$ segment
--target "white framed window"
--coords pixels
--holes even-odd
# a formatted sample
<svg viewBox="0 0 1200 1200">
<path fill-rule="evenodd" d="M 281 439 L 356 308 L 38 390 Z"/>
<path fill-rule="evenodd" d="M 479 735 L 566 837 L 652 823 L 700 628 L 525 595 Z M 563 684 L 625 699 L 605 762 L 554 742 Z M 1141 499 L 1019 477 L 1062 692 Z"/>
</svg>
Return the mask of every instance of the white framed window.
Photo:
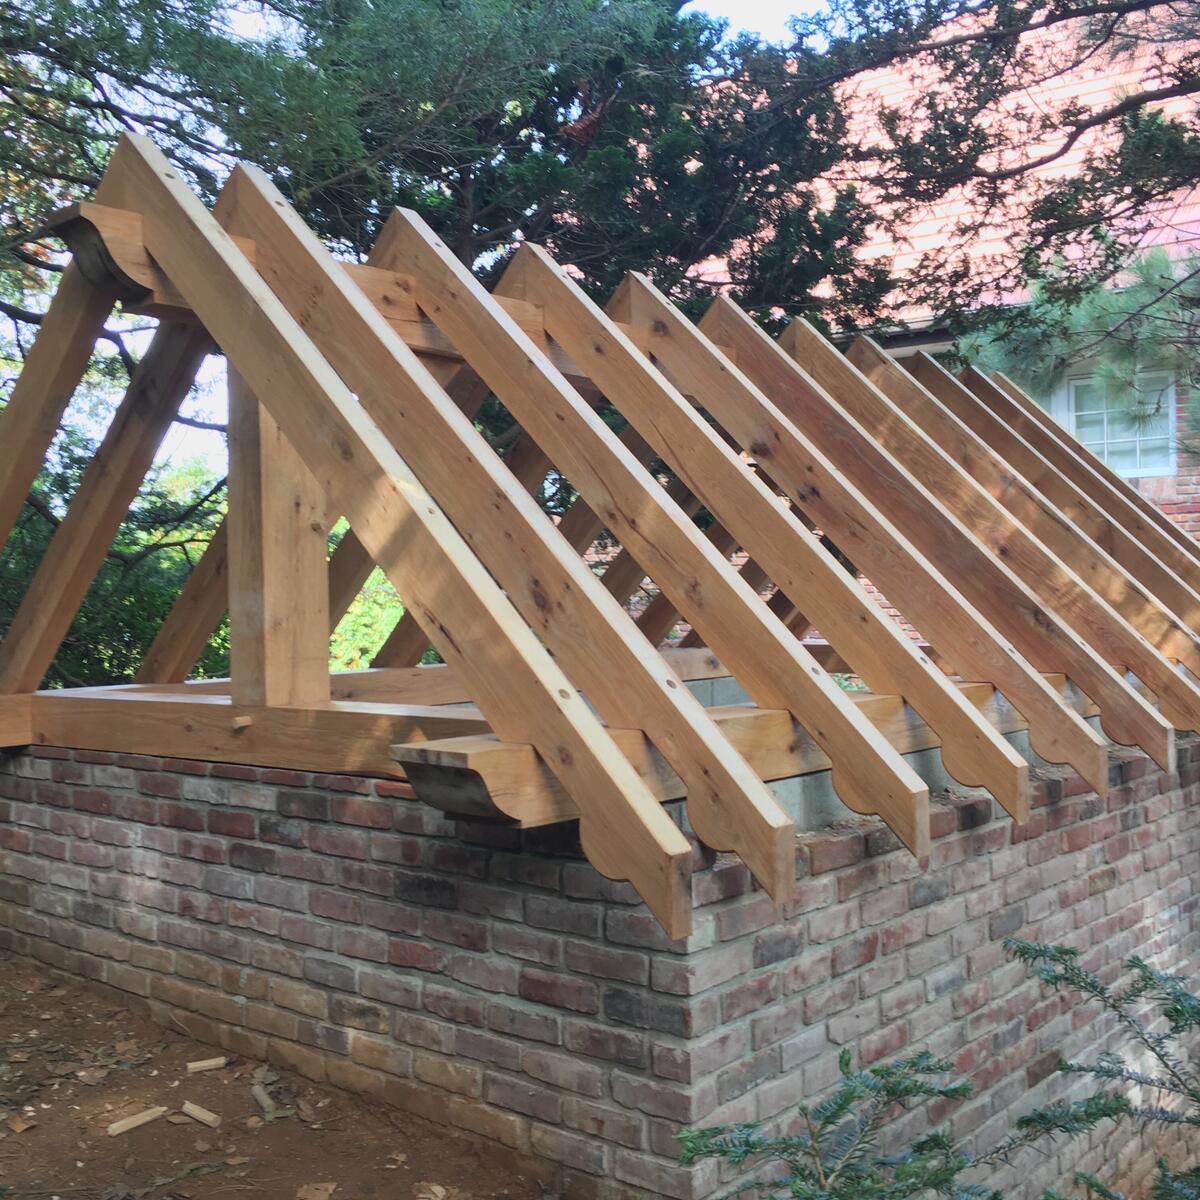
<svg viewBox="0 0 1200 1200">
<path fill-rule="evenodd" d="M 1065 425 L 1083 445 L 1119 474 L 1133 478 L 1169 475 L 1175 471 L 1175 391 L 1173 379 L 1168 372 L 1146 372 L 1137 376 L 1134 388 L 1122 394 L 1114 395 L 1094 376 L 1069 377 L 1066 382 Z"/>
</svg>

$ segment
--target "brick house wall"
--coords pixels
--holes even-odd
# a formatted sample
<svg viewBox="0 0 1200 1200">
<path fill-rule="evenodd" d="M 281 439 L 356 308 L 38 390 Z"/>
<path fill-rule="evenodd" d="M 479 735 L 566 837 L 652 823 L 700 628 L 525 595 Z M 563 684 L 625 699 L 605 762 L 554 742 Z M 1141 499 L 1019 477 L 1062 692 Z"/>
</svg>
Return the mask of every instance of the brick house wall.
<svg viewBox="0 0 1200 1200">
<path fill-rule="evenodd" d="M 694 935 L 670 942 L 627 886 L 603 880 L 578 854 L 573 826 L 530 832 L 450 823 L 395 783 L 43 748 L 0 762 L 0 947 L 121 992 L 124 1001 L 196 1038 L 426 1115 L 502 1146 L 569 1198 L 656 1195 L 702 1200 L 728 1185 L 716 1163 L 679 1167 L 675 1134 L 685 1125 L 752 1120 L 787 1126 L 797 1101 L 830 1087 L 844 1046 L 864 1065 L 927 1046 L 976 1085 L 970 1101 L 906 1115 L 893 1133 L 910 1136 L 937 1120 L 980 1149 L 995 1142 L 1020 1112 L 1067 1089 L 1053 1067 L 1060 1053 L 1082 1058 L 1114 1043 L 1113 1027 L 1043 988 L 1002 951 L 1010 933 L 1075 945 L 1110 978 L 1135 950 L 1159 966 L 1195 971 L 1199 938 L 1195 884 L 1200 861 L 1200 738 L 1181 738 L 1178 774 L 1164 775 L 1133 753 L 1113 760 L 1114 788 L 1102 802 L 1069 772 L 1041 771 L 1032 820 L 1019 830 L 981 792 L 937 797 L 932 858 L 924 871 L 878 822 L 863 819 L 800 838 L 797 899 L 782 909 L 756 889 L 743 866 L 696 847 Z M 1141 1171 L 1164 1149 L 1120 1131 L 1022 1158 L 989 1182 L 1013 1200 L 1032 1200 L 1079 1165 Z"/>
</svg>

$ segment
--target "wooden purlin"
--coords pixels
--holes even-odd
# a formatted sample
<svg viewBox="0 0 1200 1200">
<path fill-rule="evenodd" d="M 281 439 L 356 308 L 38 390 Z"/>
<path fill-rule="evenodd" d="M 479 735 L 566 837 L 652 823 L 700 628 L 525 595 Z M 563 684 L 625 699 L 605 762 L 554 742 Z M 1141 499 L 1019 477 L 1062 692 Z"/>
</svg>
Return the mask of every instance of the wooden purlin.
<svg viewBox="0 0 1200 1200">
<path fill-rule="evenodd" d="M 734 347 L 737 366 L 722 357 L 716 377 L 708 379 L 700 398 L 708 411 L 765 465 L 775 482 L 889 597 L 961 676 L 992 683 L 1028 720 L 1033 748 L 1049 762 L 1069 762 L 1102 795 L 1109 785 L 1106 741 L 1074 712 L 1063 706 L 1059 696 L 998 629 L 899 527 L 889 504 L 878 507 L 848 477 L 840 456 L 856 449 L 817 436 L 834 431 L 840 422 L 833 415 L 829 430 L 818 428 L 822 421 L 795 423 L 776 406 L 773 398 L 816 389 L 796 364 L 751 318 L 723 298 L 712 305 L 698 327 L 715 341 Z M 680 381 L 692 365 L 698 338 L 681 325 L 669 332 L 654 330 L 650 348 Z M 967 762 L 949 768 L 956 778 L 977 773 Z"/>
<path fill-rule="evenodd" d="M 1200 629 L 1200 593 L 1145 547 L 1059 470 L 1033 442 L 1027 440 L 1016 426 L 1017 414 L 1004 394 L 981 375 L 975 381 L 980 390 L 988 391 L 998 411 L 994 411 L 960 380 L 947 381 L 946 373 L 933 358 L 922 352 L 904 363 L 926 388 L 1009 462 L 1019 473 L 1115 559 L 1134 578 L 1138 580 L 1191 629 Z"/>
<path fill-rule="evenodd" d="M 0 693 L 34 691 L 40 686 L 114 540 L 211 343 L 202 328 L 194 325 L 161 325 L 136 369 L 110 424 L 40 562 L 0 646 Z"/>
<path fill-rule="evenodd" d="M 256 240 L 258 268 L 282 304 L 313 334 L 317 346 L 345 379 L 392 445 L 405 445 L 416 472 L 480 556 L 529 625 L 611 726 L 640 729 L 661 747 L 689 784 L 689 809 L 694 826 L 712 845 L 736 850 L 771 894 L 786 900 L 794 886 L 794 827 L 760 779 L 716 732 L 704 710 L 636 631 L 590 570 L 565 543 L 543 511 L 358 288 L 261 173 L 240 167 L 218 212 L 229 212 L 240 230 Z M 522 339 L 532 357 L 549 362 L 503 309 L 508 337 Z M 394 213 L 374 250 L 375 262 L 392 261 L 388 230 L 397 228 Z M 454 342 L 502 401 L 507 399 L 459 337 Z M 524 725 L 529 716 L 511 696 L 505 720 Z M 432 235 L 422 229 L 421 244 L 434 245 Z M 723 825 L 708 819 L 718 809 Z M 526 730 L 526 741 L 542 731 Z"/>
<path fill-rule="evenodd" d="M 1200 693 L 1134 628 L 963 468 L 951 452 L 960 431 L 949 421 L 929 435 L 834 346 L 804 322 L 795 321 L 781 334 L 780 342 L 814 380 L 887 451 L 949 512 L 1042 603 L 1093 651 L 1099 661 L 1132 671 L 1159 696 L 1163 705 L 1189 729 L 1200 722 Z M 1098 703 L 1104 728 L 1115 741 L 1140 746 L 1167 770 L 1172 762 L 1173 737 L 1168 721 L 1113 670 L 1099 681 L 1107 689 L 1099 695 L 1084 674 L 1087 664 L 1067 672 Z M 1065 670 L 1069 659 L 1049 657 L 1036 663 L 1043 670 Z"/>
<path fill-rule="evenodd" d="M 1200 566 L 1200 543 L 1181 526 L 1106 463 L 1076 440 L 1072 447 L 1079 458 L 1104 480 L 1146 519 L 1158 528 L 1162 534 L 1175 543 Z M 1064 432 L 1051 416 L 1010 378 L 999 372 L 994 372 L 990 378 L 1028 416 L 1049 432 L 1061 438 Z M 1105 504 L 1106 511 L 1111 511 L 1110 506 Z"/>
<path fill-rule="evenodd" d="M 1200 566 L 1193 546 L 1181 545 L 1167 535 L 1159 523 L 1146 518 L 1141 508 L 1130 497 L 1130 489 L 1116 487 L 1102 470 L 1103 465 L 1073 437 L 1049 418 L 1035 419 L 1030 410 L 1038 406 L 1011 380 L 1000 372 L 990 379 L 976 368 L 968 367 L 961 374 L 962 382 L 994 411 L 1002 410 L 1025 437 L 1038 446 L 1059 471 L 1097 504 L 1107 515 L 1192 587 L 1200 586 Z"/>
<path fill-rule="evenodd" d="M 579 695 L 387 439 L 248 260 L 148 141 L 126 135 L 121 141 L 106 176 L 120 186 L 122 206 L 142 213 L 147 248 L 269 411 L 375 559 L 411 605 L 425 617 L 441 654 L 459 670 L 493 730 L 503 737 L 534 744 L 581 809 L 581 839 L 591 861 L 609 877 L 630 879 L 670 934 L 680 937 L 690 929 L 689 846 Z"/>
<path fill-rule="evenodd" d="M 918 854 L 928 842 L 927 788 L 757 598 L 655 480 L 454 256 L 413 216 L 396 211 L 384 232 L 394 229 L 398 256 L 393 264 L 415 275 L 418 304 L 460 349 L 526 431 L 572 483 L 604 523 L 640 561 L 691 622 L 704 630 L 708 644 L 761 708 L 785 708 L 830 750 L 842 800 L 861 811 L 887 812 L 898 835 Z M 525 246 L 514 256 L 497 288 L 540 304 L 548 332 L 612 402 L 637 382 L 625 369 L 609 378 L 607 353 L 621 347 L 639 353 L 572 282 L 546 302 L 540 291 L 534 292 L 536 274 L 544 270 L 560 281 L 568 278 L 537 248 Z M 712 843 L 706 828 L 736 842 L 749 816 L 706 788 L 701 798 L 689 791 L 689 813 L 700 836 Z M 646 436 L 646 423 L 625 405 L 625 416 Z M 686 419 L 697 420 L 686 402 L 674 407 Z"/>
<path fill-rule="evenodd" d="M 670 426 L 647 405 L 647 418 L 662 437 L 661 453 L 793 603 L 797 604 L 875 691 L 900 693 L 941 736 L 946 769 L 965 784 L 987 787 L 1016 819 L 1023 820 L 1028 812 L 1027 766 L 875 603 L 783 501 L 757 477 L 699 415 L 694 416 L 692 428 L 705 432 L 690 437 Z M 835 533 L 823 510 L 805 504 L 814 494 L 837 495 L 831 480 L 839 475 L 830 465 L 831 487 L 817 487 L 796 456 L 806 453 L 799 433 L 788 426 L 771 402 L 643 276 L 629 275 L 609 308 L 649 334 L 649 348 L 661 364 L 732 437 L 765 465 L 775 484 L 791 491 L 793 500 L 827 531 Z M 657 372 L 654 386 L 660 394 L 679 396 Z M 804 485 L 791 487 L 794 463 L 797 477 L 806 476 Z M 856 503 L 850 488 L 842 484 L 847 506 Z M 776 454 L 786 441 L 792 448 Z"/>
<path fill-rule="evenodd" d="M 1200 678 L 1200 638 L 1102 548 L 938 399 L 924 384 L 868 339 L 862 337 L 850 348 L 849 357 L 873 382 L 1039 540 L 1110 605 L 1165 658 L 1183 663 Z M 1175 705 L 1180 713 L 1200 713 L 1194 706 L 1200 695 L 1191 684 L 1184 703 Z M 963 386 L 946 371 L 943 382 L 946 388 L 959 389 Z M 1178 728 L 1194 728 L 1191 715 Z"/>
</svg>

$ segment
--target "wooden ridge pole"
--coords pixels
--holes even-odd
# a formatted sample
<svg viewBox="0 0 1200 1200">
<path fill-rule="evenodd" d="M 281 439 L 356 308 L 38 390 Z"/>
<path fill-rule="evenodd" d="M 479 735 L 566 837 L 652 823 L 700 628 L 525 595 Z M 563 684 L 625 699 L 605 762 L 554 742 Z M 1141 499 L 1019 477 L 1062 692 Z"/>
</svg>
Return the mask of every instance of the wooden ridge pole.
<svg viewBox="0 0 1200 1200">
<path fill-rule="evenodd" d="M 857 440 L 848 446 L 818 442 L 817 422 L 794 423 L 776 403 L 794 392 L 816 390 L 794 361 L 744 313 L 729 301 L 717 300 L 699 325 L 709 336 L 734 348 L 738 366 L 722 360 L 721 387 L 710 387 L 703 395 L 704 406 L 744 445 L 748 447 L 795 503 L 867 574 L 965 678 L 988 682 L 1001 691 L 1027 720 L 1034 750 L 1050 762 L 1068 762 L 1102 795 L 1108 788 L 1108 745 L 1079 715 L 1064 706 L 1058 694 L 1000 631 L 961 591 L 957 578 L 948 578 L 894 521 L 903 516 L 888 501 L 877 506 L 849 475 L 845 459 L 857 452 Z M 946 767 L 957 779 L 972 774 L 969 764 Z M 668 368 L 686 365 L 689 355 L 677 351 Z M 808 616 L 821 623 L 805 600 L 800 601 Z M 753 396 L 753 405 L 741 400 Z"/>
<path fill-rule="evenodd" d="M 684 936 L 691 928 L 688 844 L 556 664 L 397 452 L 256 270 L 148 140 L 124 135 L 106 176 L 121 186 L 123 206 L 142 212 L 147 248 L 269 411 L 398 590 L 423 617 L 443 657 L 459 672 L 495 733 L 507 740 L 531 741 L 581 810 L 581 839 L 590 860 L 609 877 L 630 879 L 672 937 Z M 226 216 L 236 233 L 247 230 L 234 213 Z M 284 221 L 292 214 L 274 209 Z"/>
</svg>

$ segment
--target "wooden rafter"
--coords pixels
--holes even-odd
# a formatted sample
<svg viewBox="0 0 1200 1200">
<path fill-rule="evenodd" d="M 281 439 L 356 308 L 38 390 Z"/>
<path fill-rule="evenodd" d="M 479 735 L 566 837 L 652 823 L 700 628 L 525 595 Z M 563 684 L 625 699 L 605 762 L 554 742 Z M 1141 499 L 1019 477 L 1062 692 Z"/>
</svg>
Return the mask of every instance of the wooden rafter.
<svg viewBox="0 0 1200 1200">
<path fill-rule="evenodd" d="M 787 709 L 825 743 L 835 763 L 840 795 L 850 806 L 869 811 L 888 810 L 900 837 L 919 847 L 927 840 L 927 789 L 820 669 L 738 578 L 724 557 L 666 497 L 655 481 L 545 357 L 539 356 L 506 314 L 447 251 L 404 214 L 393 214 L 388 227 L 395 229 L 404 267 L 416 273 L 418 302 L 468 356 L 483 378 L 609 528 L 644 566 L 690 622 L 704 630 L 707 643 L 761 707 Z M 514 285 L 543 310 L 547 332 L 574 357 L 611 401 L 617 389 L 636 386 L 636 377 L 625 368 L 617 379 L 607 377 L 610 362 L 629 368 L 640 354 L 629 341 L 539 249 L 523 246 L 497 287 L 506 293 Z M 735 820 L 729 798 L 713 796 L 713 823 Z M 689 807 L 701 836 L 710 821 L 694 795 Z M 697 420 L 686 402 L 672 407 L 684 420 Z M 555 285 L 548 297 L 537 288 L 547 278 Z M 627 406 L 630 423 L 642 424 Z"/>
<path fill-rule="evenodd" d="M 1108 484 L 1107 500 L 1114 499 L 1110 493 L 1115 493 L 1131 506 L 1200 565 L 1200 544 L 1179 524 L 1171 519 L 1111 467 L 1080 443 L 1073 440 L 1066 444 L 1085 465 Z M 1012 380 L 997 371 L 990 378 L 1027 416 L 1038 423 L 1058 440 L 1061 429 L 1054 423 L 1053 418 Z M 1124 506 L 1115 502 L 1104 504 L 1105 509 L 1116 516 L 1124 510 Z"/>
<path fill-rule="evenodd" d="M 715 844 L 737 849 L 769 891 L 785 898 L 793 887 L 792 825 L 760 780 L 725 741 L 714 735 L 703 709 L 663 667 L 599 583 L 465 417 L 297 217 L 280 209 L 281 199 L 265 178 L 242 169 L 234 178 L 228 209 L 240 230 L 256 238 L 259 270 L 303 326 L 311 324 L 316 345 L 343 375 L 392 444 L 410 447 L 410 460 L 440 504 L 508 592 L 510 599 L 611 725 L 638 727 L 668 750 L 693 786 L 693 822 Z M 738 815 L 723 828 L 707 820 L 710 809 Z M 320 296 L 320 320 L 313 320 L 304 298 Z M 470 363 L 496 391 L 480 361 Z M 526 336 L 503 310 L 499 310 L 521 338 Z M 574 601 L 574 594 L 590 598 L 586 608 Z M 544 356 L 529 342 L 534 358 Z"/>
<path fill-rule="evenodd" d="M 123 206 L 142 213 L 146 247 L 277 422 L 371 553 L 415 610 L 422 614 L 440 652 L 467 678 L 486 717 L 499 736 L 530 737 L 583 811 L 581 836 L 591 859 L 613 877 L 630 878 L 667 929 L 679 936 L 691 925 L 685 878 L 689 848 L 580 697 L 379 428 L 339 378 L 255 268 L 147 141 L 123 138 L 107 174 L 121 183 Z M 222 214 L 234 232 L 246 232 L 235 206 Z"/>
<path fill-rule="evenodd" d="M 1182 577 L 1135 538 L 1054 465 L 1035 441 L 1027 440 L 1017 423 L 1018 415 L 1006 396 L 983 376 L 969 378 L 994 401 L 994 407 L 984 404 L 974 391 L 952 377 L 929 356 L 920 353 L 907 364 L 924 386 L 1011 464 L 1034 487 L 1042 493 L 1192 629 L 1200 628 L 1200 594 Z M 1037 434 L 1031 425 L 1024 423 L 1025 431 Z"/>
<path fill-rule="evenodd" d="M 490 294 L 412 213 L 393 213 L 366 265 L 337 263 L 260 171 L 238 167 L 210 214 L 147 141 L 123 138 L 94 202 L 74 206 L 55 221 L 75 253 L 0 425 L 0 527 L 10 529 L 114 300 L 163 321 L 0 647 L 0 746 L 37 741 L 116 751 L 408 778 L 421 797 L 453 814 L 531 825 L 579 818 L 584 851 L 604 874 L 631 880 L 672 936 L 689 931 L 688 844 L 661 803 L 686 798 L 691 825 L 706 843 L 737 852 L 777 901 L 794 887 L 793 824 L 765 783 L 824 769 L 852 809 L 880 813 L 916 855 L 928 850 L 928 790 L 903 755 L 935 747 L 957 780 L 989 789 L 1019 821 L 1028 813 L 1028 765 L 1004 736 L 1023 728 L 1042 757 L 1073 764 L 1100 793 L 1107 789 L 1107 745 L 1088 721 L 1171 766 L 1174 727 L 1200 729 L 1200 550 L 1039 415 L 1007 380 L 951 376 L 926 359 L 911 377 L 864 340 L 845 357 L 802 322 L 774 342 L 725 298 L 695 325 L 641 276 L 630 275 L 602 309 L 541 249 L 522 246 Z M 229 515 L 215 533 L 131 684 L 35 693 L 204 355 L 213 344 L 228 358 L 231 390 Z M 370 671 L 329 673 L 328 638 L 378 563 L 407 610 Z M 184 682 L 226 610 L 230 613 L 232 679 Z M 515 417 L 517 437 L 502 459 L 472 424 L 489 392 Z M 930 640 L 919 647 L 813 532 L 829 538 Z M 736 681 L 752 702 L 705 709 L 685 681 Z M 567 478 L 579 497 L 556 524 L 536 500 L 551 471 Z M 660 592 L 635 621 L 622 606 L 647 576 Z M 588 556 L 604 532 L 618 545 L 602 574 Z M 874 691 L 845 693 L 826 671 L 856 672 Z M 329 557 L 328 523 L 342 514 L 352 526 Z M 627 422 L 618 437 L 595 409 L 601 398 Z M 658 645 L 681 619 L 691 627 L 677 649 Z M 816 624 L 829 643 L 812 649 L 799 638 Z M 446 665 L 414 666 L 432 643 Z"/>
<path fill-rule="evenodd" d="M 851 348 L 850 357 L 932 439 L 1000 503 L 1052 553 L 1120 614 L 1121 618 L 1166 658 L 1184 663 L 1195 676 L 1200 677 L 1200 639 L 1155 596 L 941 402 L 922 383 L 864 337 Z M 1184 721 L 1178 728 L 1195 728 L 1197 691 L 1191 684 L 1180 700 L 1162 696 Z M 1115 652 L 1109 661 L 1132 666 L 1125 655 Z"/>
</svg>

